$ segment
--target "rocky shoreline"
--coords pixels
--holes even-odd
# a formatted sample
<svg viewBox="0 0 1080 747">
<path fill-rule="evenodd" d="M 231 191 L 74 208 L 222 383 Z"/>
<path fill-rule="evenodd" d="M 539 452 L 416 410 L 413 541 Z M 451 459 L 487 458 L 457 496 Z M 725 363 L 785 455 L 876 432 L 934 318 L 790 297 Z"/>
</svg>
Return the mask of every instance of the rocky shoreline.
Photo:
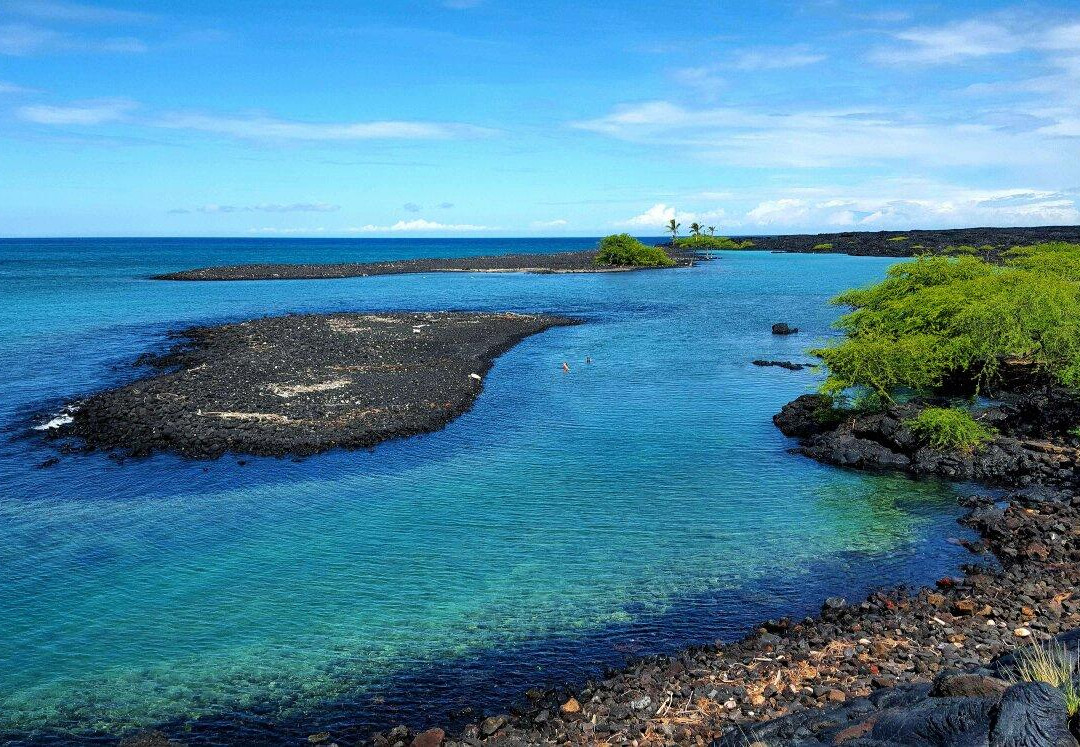
<svg viewBox="0 0 1080 747">
<path fill-rule="evenodd" d="M 302 457 L 332 448 L 365 448 L 388 439 L 436 431 L 471 407 L 495 358 L 525 338 L 555 326 L 578 324 L 578 319 L 536 314 L 443 312 L 370 314 L 346 313 L 270 317 L 224 326 L 192 328 L 176 335 L 181 341 L 165 354 L 141 359 L 160 373 L 89 397 L 70 408 L 70 421 L 46 431 L 53 438 L 77 437 L 87 448 L 117 450 L 134 456 L 169 450 L 193 458 L 217 458 L 226 453 Z"/>
<path fill-rule="evenodd" d="M 989 245 L 1002 250 L 1013 246 L 1056 241 L 1080 242 L 1080 226 L 1047 226 L 1041 227 L 984 228 L 895 231 L 854 231 L 830 233 L 769 236 L 739 236 L 754 242 L 753 249 L 780 252 L 805 253 L 836 253 L 856 256 L 909 257 L 929 253 L 942 253 L 947 247 L 964 245 L 979 247 Z"/>
<path fill-rule="evenodd" d="M 596 265 L 597 249 L 585 251 L 542 254 L 516 254 L 455 258 L 434 258 L 361 263 L 317 264 L 251 264 L 194 269 L 154 276 L 158 280 L 197 281 L 274 280 L 330 279 L 438 272 L 485 272 L 492 273 L 519 272 L 539 274 L 620 272 L 641 270 L 654 268 Z M 678 267 L 689 267 L 701 258 L 692 253 L 668 251 Z"/>
<path fill-rule="evenodd" d="M 773 419 L 783 434 L 800 439 L 799 452 L 824 463 L 859 469 L 904 471 L 916 476 L 934 476 L 953 481 L 972 481 L 1004 487 L 1020 487 L 1035 484 L 1071 488 L 1080 480 L 1080 438 L 1072 431 L 1080 421 L 1080 402 L 1059 388 L 1048 385 L 1008 396 L 1000 402 L 975 410 L 976 420 L 995 429 L 997 434 L 982 448 L 965 451 L 941 452 L 923 444 L 908 424 L 925 406 L 948 403 L 922 400 L 888 406 L 878 411 L 836 410 L 828 397 L 811 393 L 790 402 Z"/>
</svg>

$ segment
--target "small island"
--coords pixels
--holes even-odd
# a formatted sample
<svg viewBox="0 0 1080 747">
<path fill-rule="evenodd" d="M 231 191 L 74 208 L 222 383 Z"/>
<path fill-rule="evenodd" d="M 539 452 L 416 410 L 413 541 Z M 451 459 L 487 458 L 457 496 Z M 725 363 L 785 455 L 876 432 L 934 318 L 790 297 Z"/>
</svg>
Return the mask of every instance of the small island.
<svg viewBox="0 0 1080 747">
<path fill-rule="evenodd" d="M 144 359 L 161 373 L 90 397 L 75 404 L 71 422 L 49 432 L 52 437 L 78 436 L 90 448 L 115 449 L 134 456 L 169 450 L 193 458 L 217 458 L 226 453 L 305 456 L 333 448 L 364 448 L 388 439 L 436 431 L 471 407 L 495 358 L 526 337 L 553 327 L 577 324 L 579 320 L 539 314 L 447 313 L 317 314 L 271 317 L 214 327 L 197 327 L 176 334 L 180 342 L 165 354 Z"/>
<path fill-rule="evenodd" d="M 324 264 L 248 264 L 201 268 L 157 275 L 152 279 L 186 281 L 291 280 L 330 279 L 439 272 L 519 273 L 546 274 L 620 272 L 657 268 L 689 267 L 701 258 L 694 253 L 677 248 L 670 250 L 647 246 L 625 234 L 604 237 L 595 249 L 573 252 L 561 252 L 542 254 L 513 254 L 451 258 L 432 258 L 377 262 Z"/>
</svg>

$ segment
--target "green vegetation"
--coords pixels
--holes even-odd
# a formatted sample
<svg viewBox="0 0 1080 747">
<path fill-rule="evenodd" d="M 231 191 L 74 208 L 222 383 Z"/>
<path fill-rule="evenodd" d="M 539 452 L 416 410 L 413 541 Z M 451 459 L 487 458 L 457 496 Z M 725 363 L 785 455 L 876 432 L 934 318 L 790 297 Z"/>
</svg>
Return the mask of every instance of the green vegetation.
<svg viewBox="0 0 1080 747">
<path fill-rule="evenodd" d="M 658 247 L 647 246 L 635 238 L 625 233 L 605 237 L 600 241 L 599 248 L 595 261 L 596 265 L 646 267 L 670 267 L 676 264 L 664 250 Z"/>
<path fill-rule="evenodd" d="M 1080 673 L 1080 660 L 1070 655 L 1064 644 L 1050 644 L 1046 647 L 1036 644 L 1028 648 L 1017 652 L 1016 659 L 1014 682 L 1044 682 L 1060 690 L 1064 696 L 1067 713 L 1071 717 L 1080 712 L 1080 689 L 1077 684 L 1077 678 Z"/>
<path fill-rule="evenodd" d="M 998 247 L 991 245 L 984 245 L 977 247 L 969 245 L 961 245 L 959 246 L 948 246 L 943 250 L 943 254 L 950 256 L 973 256 L 980 257 L 986 261 L 990 261 Z"/>
<path fill-rule="evenodd" d="M 833 244 L 828 242 L 821 243 L 815 244 L 812 248 L 813 251 L 827 251 L 833 249 Z"/>
<path fill-rule="evenodd" d="M 719 237 L 711 235 L 695 235 L 688 237 L 674 239 L 674 246 L 681 249 L 702 250 L 733 250 L 746 249 L 754 246 L 754 242 L 749 240 L 737 241 L 727 237 Z"/>
<path fill-rule="evenodd" d="M 1027 364 L 1063 385 L 1080 391 L 1080 245 L 1060 242 L 1013 248 L 1004 254 L 1004 265 L 992 264 L 974 256 L 943 257 L 925 256 L 891 267 L 885 280 L 867 288 L 849 290 L 834 299 L 834 303 L 852 308 L 835 325 L 846 333 L 844 339 L 813 351 L 830 369 L 822 391 L 839 396 L 850 390 L 871 390 L 887 402 L 906 392 L 924 393 L 938 391 L 946 381 L 955 384 L 967 380 L 975 393 L 994 382 L 1002 366 L 1010 362 Z"/>
<path fill-rule="evenodd" d="M 894 237 L 890 237 L 885 240 L 891 242 L 900 242 L 909 240 L 909 237 L 905 236 L 896 236 Z"/>
<path fill-rule="evenodd" d="M 678 231 L 681 225 L 674 218 L 669 220 L 669 222 L 666 227 L 666 230 L 672 234 L 673 245 L 676 240 L 678 236 Z"/>
<path fill-rule="evenodd" d="M 701 237 L 704 226 L 696 222 L 692 222 L 690 226 L 691 235 L 695 237 Z"/>
<path fill-rule="evenodd" d="M 940 450 L 955 449 L 969 452 L 980 447 L 993 438 L 995 431 L 975 420 L 967 410 L 956 408 L 944 408 L 932 407 L 924 409 L 917 417 L 905 421 L 905 425 L 911 428 L 921 440 L 933 448 Z"/>
</svg>

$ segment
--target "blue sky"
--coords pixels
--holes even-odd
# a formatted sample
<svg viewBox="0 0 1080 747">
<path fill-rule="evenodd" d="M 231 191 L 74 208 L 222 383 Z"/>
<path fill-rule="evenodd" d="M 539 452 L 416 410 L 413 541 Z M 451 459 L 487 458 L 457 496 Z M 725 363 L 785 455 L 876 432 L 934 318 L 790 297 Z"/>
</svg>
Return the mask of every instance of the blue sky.
<svg viewBox="0 0 1080 747">
<path fill-rule="evenodd" d="M 0 236 L 130 235 L 261 236 L 595 235 L 619 231 L 656 236 L 666 219 L 697 220 L 728 234 L 930 227 L 1080 223 L 1080 7 L 1068 3 L 690 2 L 447 0 L 360 2 L 205 1 L 81 3 L 46 0 L 0 0 Z"/>
</svg>

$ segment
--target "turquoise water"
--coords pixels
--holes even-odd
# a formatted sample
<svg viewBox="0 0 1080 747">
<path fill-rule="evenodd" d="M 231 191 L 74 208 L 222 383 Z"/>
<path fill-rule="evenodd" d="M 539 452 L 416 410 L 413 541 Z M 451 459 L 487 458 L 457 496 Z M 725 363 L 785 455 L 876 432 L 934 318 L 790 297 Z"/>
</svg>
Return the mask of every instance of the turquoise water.
<svg viewBox="0 0 1080 747">
<path fill-rule="evenodd" d="M 194 743 L 252 738 L 283 742 L 328 726 L 354 732 L 403 720 L 446 723 L 462 705 L 504 707 L 528 687 L 580 678 L 627 657 L 740 635 L 762 617 L 811 611 L 827 596 L 903 581 L 921 583 L 955 568 L 964 552 L 944 540 L 958 533 L 955 487 L 840 471 L 795 456 L 770 419 L 783 403 L 814 387 L 817 374 L 752 367 L 753 358 L 805 360 L 804 349 L 831 334 L 831 294 L 882 277 L 889 259 L 733 252 L 689 270 L 602 275 L 437 274 L 336 280 L 198 284 L 148 281 L 150 273 L 237 261 L 335 261 L 579 249 L 589 240 L 413 241 L 40 240 L 0 242 L 0 359 L 5 376 L 0 398 L 0 714 L 0 740 L 65 742 L 161 724 Z M 34 468 L 57 452 L 29 429 L 53 416 L 64 401 L 140 374 L 129 364 L 142 352 L 164 346 L 169 329 L 289 311 L 444 309 L 547 311 L 579 315 L 589 323 L 531 337 L 495 362 L 474 409 L 437 433 L 354 452 L 333 452 L 300 461 L 228 457 L 215 462 L 189 462 L 167 455 L 121 462 L 102 454 L 65 456 L 48 470 Z M 776 320 L 796 324 L 804 333 L 776 338 L 768 329 Z"/>
</svg>

